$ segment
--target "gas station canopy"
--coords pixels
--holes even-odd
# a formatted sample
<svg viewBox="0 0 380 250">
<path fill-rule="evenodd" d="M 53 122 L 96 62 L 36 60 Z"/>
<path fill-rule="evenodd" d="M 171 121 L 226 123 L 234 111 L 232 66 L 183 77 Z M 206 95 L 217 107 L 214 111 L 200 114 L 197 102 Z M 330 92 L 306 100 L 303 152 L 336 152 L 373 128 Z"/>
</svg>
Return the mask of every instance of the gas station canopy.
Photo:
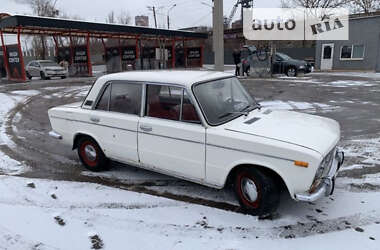
<svg viewBox="0 0 380 250">
<path fill-rule="evenodd" d="M 85 37 L 87 36 L 99 38 L 108 38 L 112 37 L 119 38 L 134 38 L 137 36 L 147 39 L 151 38 L 156 39 L 157 37 L 168 38 L 173 38 L 190 40 L 203 39 L 207 39 L 207 34 L 203 33 L 198 33 L 186 31 L 159 29 L 143 27 L 115 24 L 100 23 L 83 21 L 72 20 L 52 18 L 21 15 L 14 15 L 1 18 L 0 21 L 0 27 L 3 33 L 10 33 L 17 34 L 19 29 L 21 34 L 32 35 L 63 36 L 80 36 Z"/>
</svg>

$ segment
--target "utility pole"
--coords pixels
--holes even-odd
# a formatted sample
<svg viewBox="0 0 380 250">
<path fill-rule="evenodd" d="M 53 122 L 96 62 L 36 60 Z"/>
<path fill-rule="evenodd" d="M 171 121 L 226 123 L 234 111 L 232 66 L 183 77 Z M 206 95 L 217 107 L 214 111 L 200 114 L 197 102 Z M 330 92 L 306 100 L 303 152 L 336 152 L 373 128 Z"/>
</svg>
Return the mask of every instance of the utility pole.
<svg viewBox="0 0 380 250">
<path fill-rule="evenodd" d="M 224 71 L 224 26 L 223 5 L 223 0 L 213 0 L 214 4 L 213 11 L 213 41 L 215 70 L 218 71 Z"/>
<path fill-rule="evenodd" d="M 155 28 L 157 28 L 157 21 L 155 8 L 153 5 L 153 12 L 155 24 Z"/>
<path fill-rule="evenodd" d="M 153 13 L 154 20 L 155 24 L 155 28 L 157 28 L 157 21 L 156 14 L 156 10 L 155 6 L 147 6 L 148 10 L 151 10 Z"/>
<path fill-rule="evenodd" d="M 172 9 L 178 5 L 175 4 L 173 5 L 168 9 L 167 16 L 167 24 L 169 30 L 170 28 L 170 19 L 169 14 Z"/>
</svg>

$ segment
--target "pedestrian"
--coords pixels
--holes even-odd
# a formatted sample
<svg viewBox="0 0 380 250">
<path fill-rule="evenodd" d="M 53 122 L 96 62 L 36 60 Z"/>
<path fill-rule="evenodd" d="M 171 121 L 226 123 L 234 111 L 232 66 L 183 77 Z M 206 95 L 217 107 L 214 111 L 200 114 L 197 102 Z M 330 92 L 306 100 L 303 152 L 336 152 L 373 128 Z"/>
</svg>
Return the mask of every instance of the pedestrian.
<svg viewBox="0 0 380 250">
<path fill-rule="evenodd" d="M 234 62 L 236 67 L 235 71 L 235 75 L 238 76 L 240 75 L 241 59 L 241 54 L 240 50 L 236 49 L 234 49 L 233 54 Z"/>
</svg>

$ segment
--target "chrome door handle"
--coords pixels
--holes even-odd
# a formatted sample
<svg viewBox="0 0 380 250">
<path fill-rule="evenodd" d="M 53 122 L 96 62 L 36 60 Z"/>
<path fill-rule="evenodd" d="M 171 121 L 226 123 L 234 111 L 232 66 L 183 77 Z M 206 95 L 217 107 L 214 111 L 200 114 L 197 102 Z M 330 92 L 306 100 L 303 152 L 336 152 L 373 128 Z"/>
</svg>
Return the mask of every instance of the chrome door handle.
<svg viewBox="0 0 380 250">
<path fill-rule="evenodd" d="M 152 131 L 152 127 L 145 125 L 140 125 L 140 129 L 146 132 L 151 132 Z"/>
<path fill-rule="evenodd" d="M 96 123 L 100 122 L 100 119 L 96 117 L 90 117 L 90 119 L 91 121 Z"/>
</svg>

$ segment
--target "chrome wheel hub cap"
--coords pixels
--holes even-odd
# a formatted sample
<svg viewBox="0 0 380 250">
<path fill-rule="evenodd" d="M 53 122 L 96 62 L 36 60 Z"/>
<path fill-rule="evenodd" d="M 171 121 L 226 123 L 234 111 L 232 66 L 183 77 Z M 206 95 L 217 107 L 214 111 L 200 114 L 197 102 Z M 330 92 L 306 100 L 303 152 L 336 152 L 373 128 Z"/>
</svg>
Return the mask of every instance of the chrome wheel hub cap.
<svg viewBox="0 0 380 250">
<path fill-rule="evenodd" d="M 95 148 L 91 145 L 86 145 L 84 149 L 85 153 L 86 156 L 88 160 L 93 161 L 97 160 L 96 159 L 97 154 Z"/>
<path fill-rule="evenodd" d="M 241 188 L 244 198 L 250 202 L 254 202 L 257 200 L 258 196 L 257 188 L 255 184 L 251 179 L 247 178 L 243 178 L 241 182 Z"/>
</svg>

